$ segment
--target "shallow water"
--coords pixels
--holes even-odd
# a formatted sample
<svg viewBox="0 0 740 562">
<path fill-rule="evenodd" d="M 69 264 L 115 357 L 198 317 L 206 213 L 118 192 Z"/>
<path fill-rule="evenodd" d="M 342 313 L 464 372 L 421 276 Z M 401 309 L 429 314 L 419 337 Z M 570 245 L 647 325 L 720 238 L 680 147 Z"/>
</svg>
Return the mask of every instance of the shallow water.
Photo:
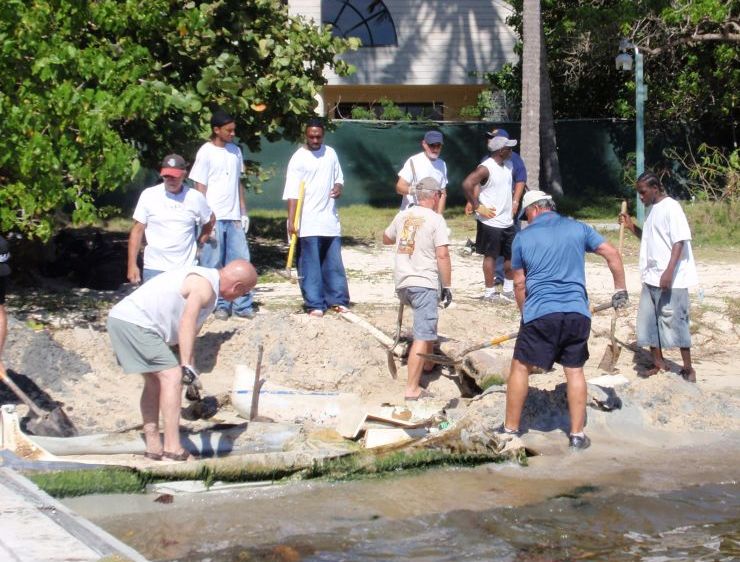
<svg viewBox="0 0 740 562">
<path fill-rule="evenodd" d="M 530 480 L 518 477 L 533 469 L 490 467 L 461 470 L 438 470 L 386 479 L 375 479 L 338 483 L 317 482 L 176 496 L 171 504 L 156 503 L 154 494 L 134 496 L 93 496 L 66 501 L 71 507 L 154 560 L 253 562 L 282 561 L 365 561 L 398 560 L 420 561 L 497 560 L 523 562 L 599 560 L 666 562 L 679 561 L 740 561 L 740 487 L 736 481 L 722 481 L 667 491 L 626 492 L 623 478 L 617 487 L 610 484 L 581 486 L 559 480 Z"/>
</svg>

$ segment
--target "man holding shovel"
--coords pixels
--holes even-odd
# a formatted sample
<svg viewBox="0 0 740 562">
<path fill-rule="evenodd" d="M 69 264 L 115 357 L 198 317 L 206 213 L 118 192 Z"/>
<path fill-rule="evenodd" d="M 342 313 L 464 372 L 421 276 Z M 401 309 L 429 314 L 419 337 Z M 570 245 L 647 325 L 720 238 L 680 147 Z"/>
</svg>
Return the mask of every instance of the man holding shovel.
<svg viewBox="0 0 740 562">
<path fill-rule="evenodd" d="M 626 306 L 628 302 L 623 265 L 619 252 L 591 227 L 577 221 L 560 216 L 550 195 L 536 190 L 524 194 L 522 207 L 530 226 L 516 235 L 512 251 L 512 264 L 515 295 L 522 317 L 507 384 L 506 416 L 501 432 L 519 434 L 520 418 L 528 390 L 528 378 L 535 366 L 549 371 L 556 361 L 564 367 L 567 384 L 568 406 L 571 424 L 568 442 L 573 449 L 586 449 L 591 443 L 584 431 L 587 392 L 583 366 L 589 357 L 587 346 L 591 321 L 588 298 L 585 283 L 585 252 L 592 252 L 604 258 L 612 274 L 615 290 L 611 304 L 616 309 Z"/>
<path fill-rule="evenodd" d="M 153 460 L 187 460 L 190 454 L 181 446 L 179 431 L 182 383 L 192 384 L 198 380 L 194 366 L 194 345 L 196 336 L 207 317 L 216 307 L 217 298 L 232 301 L 245 295 L 256 286 L 257 275 L 253 266 L 246 260 L 238 259 L 229 262 L 222 270 L 191 266 L 172 270 L 156 276 L 113 307 L 109 315 L 107 326 L 110 338 L 119 363 L 126 374 L 143 373 L 144 385 L 140 402 L 146 446 L 146 457 Z M 164 442 L 160 442 L 159 425 L 160 412 L 164 423 Z M 179 344 L 179 361 L 171 348 Z"/>
<path fill-rule="evenodd" d="M 283 199 L 287 202 L 288 214 L 288 237 L 297 233 L 299 246 L 298 271 L 302 279 L 300 283 L 305 308 L 311 317 L 320 318 L 329 307 L 337 312 L 347 312 L 350 301 L 347 278 L 341 255 L 341 229 L 336 202 L 343 192 L 343 174 L 336 152 L 324 143 L 324 122 L 319 118 L 310 118 L 305 131 L 305 144 L 294 153 L 288 164 Z M 303 189 L 302 211 L 296 222 L 302 185 Z"/>
<path fill-rule="evenodd" d="M 666 194 L 659 178 L 653 172 L 645 172 L 637 179 L 636 188 L 643 205 L 652 207 L 642 229 L 636 226 L 627 213 L 620 213 L 619 221 L 641 240 L 639 263 L 641 278 L 643 283 L 637 318 L 637 333 L 638 345 L 649 346 L 655 365 L 643 376 L 650 376 L 667 369 L 661 349 L 679 346 L 683 364 L 680 374 L 687 381 L 696 383 L 696 373 L 692 366 L 690 349 L 691 341 L 689 326 L 689 301 L 688 288 L 698 282 L 696 268 L 691 248 L 691 232 L 685 215 L 679 203 Z"/>
<path fill-rule="evenodd" d="M 442 305 L 446 307 L 452 302 L 451 285 L 451 263 L 448 249 L 449 241 L 446 223 L 442 215 L 435 212 L 444 189 L 435 178 L 427 177 L 417 183 L 415 190 L 417 204 L 398 213 L 383 235 L 384 245 L 396 245 L 394 275 L 396 289 L 402 304 L 411 306 L 414 312 L 413 334 L 414 338 L 408 357 L 408 376 L 405 394 L 406 401 L 412 401 L 432 396 L 419 385 L 425 360 L 418 353 L 428 354 L 432 352 L 434 343 L 437 339 L 438 305 L 440 301 L 439 286 L 443 287 L 441 294 Z"/>
</svg>

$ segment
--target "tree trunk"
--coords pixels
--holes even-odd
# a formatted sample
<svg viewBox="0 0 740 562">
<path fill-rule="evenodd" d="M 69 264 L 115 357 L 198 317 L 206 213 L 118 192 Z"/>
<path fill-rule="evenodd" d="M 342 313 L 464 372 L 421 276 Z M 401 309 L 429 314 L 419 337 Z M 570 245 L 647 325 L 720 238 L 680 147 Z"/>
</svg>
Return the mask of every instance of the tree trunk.
<svg viewBox="0 0 740 562">
<path fill-rule="evenodd" d="M 547 50 L 544 35 L 544 28 L 540 24 L 541 58 L 541 125 L 540 129 L 542 153 L 542 182 L 544 190 L 557 196 L 563 196 L 563 191 L 557 148 L 557 143 L 553 115 L 548 64 L 547 63 Z"/>
<path fill-rule="evenodd" d="M 527 183 L 530 190 L 539 189 L 540 153 L 541 57 L 541 9 L 539 0 L 524 0 L 522 16 L 523 20 L 522 88 L 521 147 L 520 153 L 527 167 Z"/>
</svg>

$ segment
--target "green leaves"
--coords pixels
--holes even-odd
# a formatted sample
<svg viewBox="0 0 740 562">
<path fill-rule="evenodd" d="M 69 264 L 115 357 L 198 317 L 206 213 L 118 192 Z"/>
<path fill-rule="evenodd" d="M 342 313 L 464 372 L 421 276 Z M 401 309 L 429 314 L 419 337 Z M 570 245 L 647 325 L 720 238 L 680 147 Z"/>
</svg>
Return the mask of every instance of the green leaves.
<svg viewBox="0 0 740 562">
<path fill-rule="evenodd" d="M 213 108 L 220 106 L 237 116 L 238 135 L 251 150 L 258 150 L 261 138 L 297 140 L 306 117 L 312 113 L 314 94 L 325 81 L 323 71 L 327 66 L 343 76 L 352 70 L 344 63 L 335 61 L 336 55 L 357 44 L 332 37 L 330 32 L 288 15 L 287 8 L 280 0 L 219 0 L 213 1 L 141 0 L 78 2 L 4 0 L 0 5 L 0 227 L 0 232 L 14 229 L 45 239 L 53 230 L 55 217 L 61 210 L 70 214 L 74 223 L 90 222 L 100 214 L 95 201 L 102 192 L 123 188 L 144 166 L 155 166 L 165 152 L 180 151 L 187 155 L 202 138 Z"/>
</svg>

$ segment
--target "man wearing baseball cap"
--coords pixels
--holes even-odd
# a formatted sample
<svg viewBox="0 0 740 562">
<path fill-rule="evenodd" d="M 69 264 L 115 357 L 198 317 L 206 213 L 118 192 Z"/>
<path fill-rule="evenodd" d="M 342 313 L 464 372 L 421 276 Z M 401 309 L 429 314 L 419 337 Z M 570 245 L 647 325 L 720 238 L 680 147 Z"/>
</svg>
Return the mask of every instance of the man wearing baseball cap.
<svg viewBox="0 0 740 562">
<path fill-rule="evenodd" d="M 513 284 L 510 265 L 512 241 L 516 233 L 512 213 L 512 188 L 513 182 L 511 157 L 512 149 L 518 141 L 501 136 L 496 136 L 488 140 L 487 146 L 490 156 L 465 178 L 462 185 L 466 199 L 476 214 L 477 222 L 476 247 L 477 252 L 484 256 L 482 268 L 485 288 L 483 300 L 514 303 Z M 495 292 L 494 277 L 496 260 L 501 254 L 504 259 L 505 280 L 501 294 Z"/>
<path fill-rule="evenodd" d="M 436 130 L 429 130 L 424 135 L 421 144 L 423 150 L 407 159 L 399 172 L 396 187 L 397 193 L 402 196 L 402 200 L 400 210 L 405 210 L 408 206 L 416 203 L 415 196 L 415 188 L 419 181 L 428 177 L 434 178 L 440 185 L 442 189 L 440 197 L 434 210 L 440 214 L 444 211 L 446 202 L 447 169 L 446 164 L 440 157 L 443 145 L 443 136 L 441 132 Z"/>
<path fill-rule="evenodd" d="M 11 272 L 9 265 L 10 254 L 8 244 L 5 238 L 0 235 L 0 368 L 5 369 L 2 359 L 2 354 L 4 347 L 7 334 L 7 313 L 5 308 L 6 286 L 7 279 Z"/>
<path fill-rule="evenodd" d="M 588 448 L 590 441 L 584 432 L 587 391 L 583 367 L 589 356 L 587 344 L 590 332 L 591 318 L 585 278 L 585 252 L 593 252 L 605 259 L 613 277 L 615 292 L 612 298 L 612 307 L 619 308 L 626 306 L 628 302 L 623 265 L 619 251 L 588 225 L 559 215 L 552 197 L 545 192 L 534 190 L 526 193 L 521 204 L 530 226 L 518 233 L 513 243 L 511 265 L 513 272 L 516 299 L 522 318 L 514 350 L 507 386 L 506 415 L 504 425 L 499 429 L 504 433 L 519 433 L 522 409 L 528 392 L 528 378 L 535 366 L 549 371 L 556 362 L 561 364 L 565 371 L 570 422 L 569 445 L 575 450 Z"/>
<path fill-rule="evenodd" d="M 132 283 L 145 282 L 160 273 L 184 266 L 193 265 L 196 259 L 197 247 L 196 235 L 201 244 L 209 238 L 215 219 L 203 195 L 183 184 L 187 171 L 187 163 L 179 154 L 170 154 L 163 159 L 160 172 L 163 182 L 147 189 L 141 193 L 133 215 L 134 223 L 130 233 L 128 245 L 128 280 Z M 138 257 L 144 235 L 147 243 L 144 251 L 143 272 L 138 268 Z"/>
<path fill-rule="evenodd" d="M 383 235 L 384 245 L 395 244 L 395 264 L 394 271 L 395 287 L 402 305 L 409 305 L 414 310 L 413 342 L 408 355 L 408 373 L 405 397 L 406 401 L 414 401 L 431 396 L 420 384 L 424 361 L 418 353 L 431 353 L 437 338 L 438 306 L 440 299 L 445 308 L 452 302 L 451 283 L 451 263 L 448 249 L 449 241 L 446 223 L 442 215 L 434 211 L 442 194 L 442 187 L 434 177 L 421 178 L 416 187 L 417 204 L 398 213 Z M 437 290 L 442 287 L 441 296 Z"/>
</svg>

